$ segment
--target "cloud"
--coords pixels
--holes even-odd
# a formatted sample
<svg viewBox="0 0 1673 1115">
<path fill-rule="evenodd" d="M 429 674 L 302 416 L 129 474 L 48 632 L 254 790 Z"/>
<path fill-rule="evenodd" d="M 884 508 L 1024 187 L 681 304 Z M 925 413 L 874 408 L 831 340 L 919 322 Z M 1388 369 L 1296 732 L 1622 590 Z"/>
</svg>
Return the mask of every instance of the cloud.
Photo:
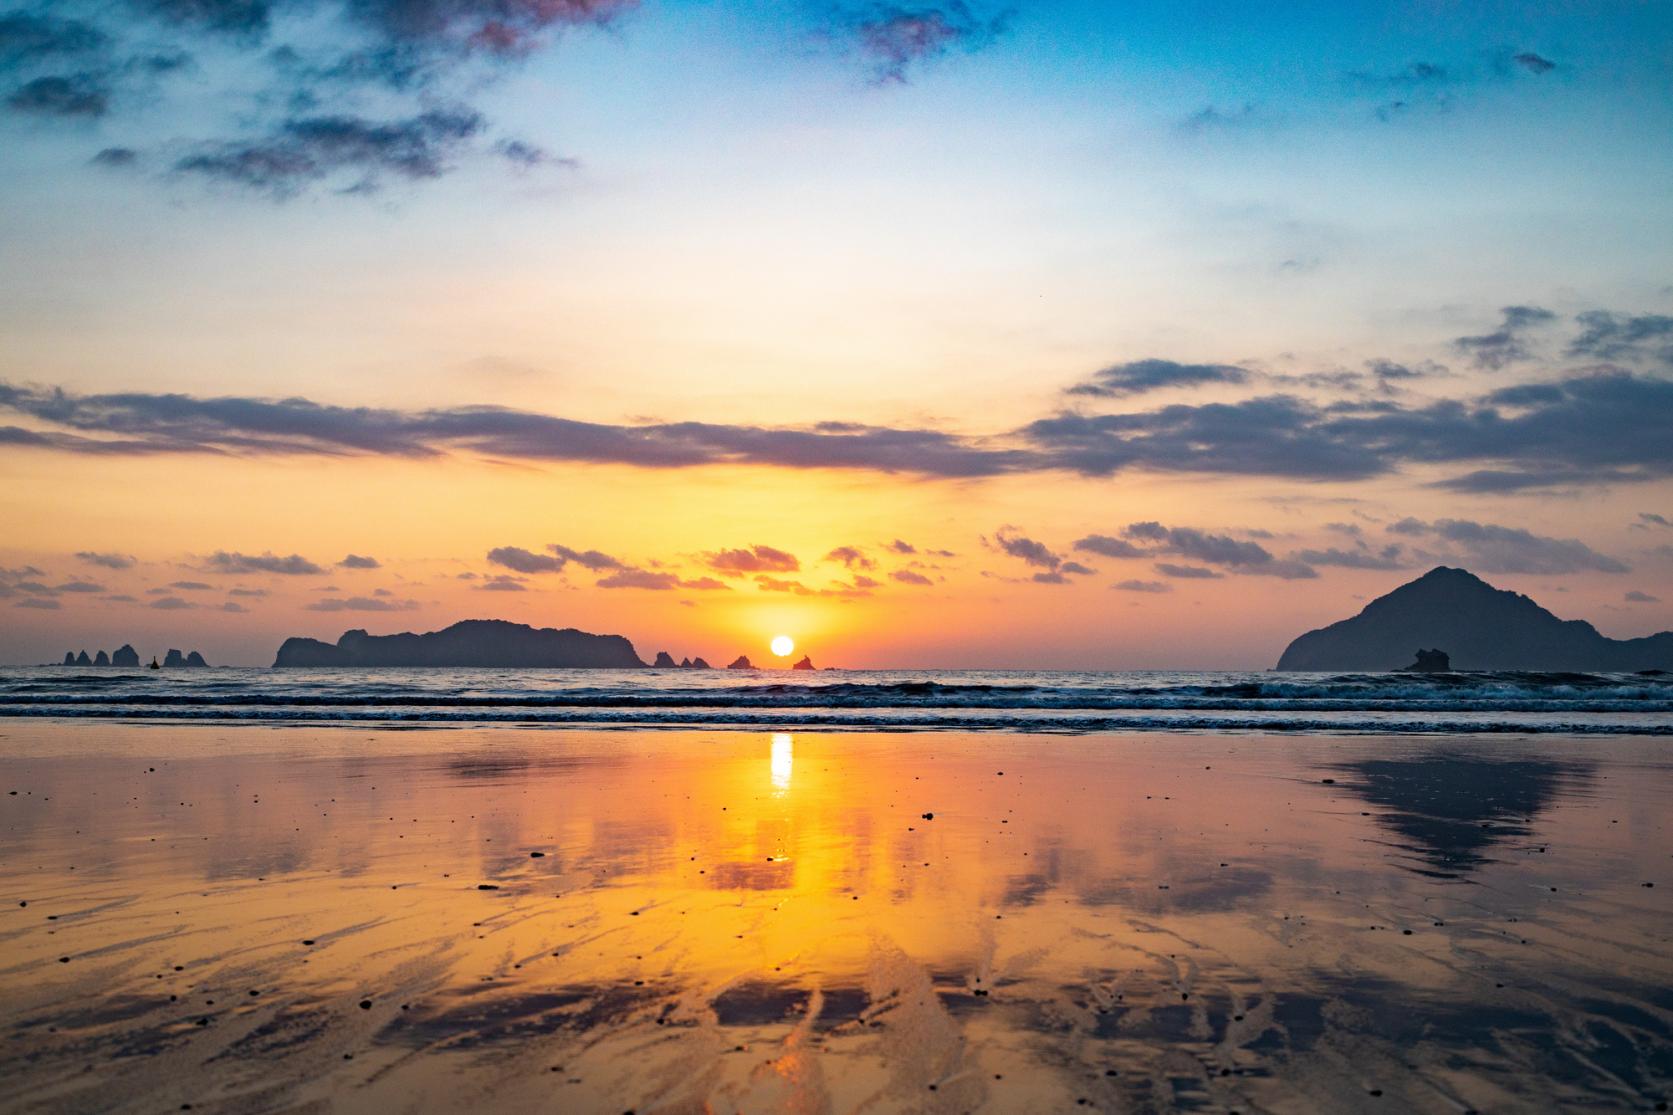
<svg viewBox="0 0 1673 1115">
<path fill-rule="evenodd" d="M 823 560 L 829 562 L 835 562 L 843 564 L 846 568 L 870 570 L 876 568 L 876 561 L 868 556 L 859 548 L 851 546 L 841 546 L 830 551 Z"/>
<path fill-rule="evenodd" d="M 676 589 L 728 591 L 731 587 L 713 578 L 704 577 L 692 580 L 684 579 L 673 572 L 624 567 L 596 581 L 596 587 L 608 589 L 638 589 L 654 591 L 667 591 Z"/>
<path fill-rule="evenodd" d="M 1626 573 L 1630 567 L 1615 558 L 1597 552 L 1580 540 L 1539 536 L 1524 529 L 1460 519 L 1442 519 L 1430 522 L 1407 517 L 1392 524 L 1387 529 L 1397 535 L 1432 539 L 1448 545 L 1439 559 L 1472 566 L 1482 572 L 1538 574 L 1565 574 L 1581 572 Z"/>
<path fill-rule="evenodd" d="M 1556 68 L 1556 64 L 1536 53 L 1530 51 L 1514 54 L 1512 61 L 1527 71 L 1537 75 L 1542 75 Z"/>
<path fill-rule="evenodd" d="M 1453 342 L 1454 348 L 1469 359 L 1479 368 L 1498 370 L 1511 363 L 1527 360 L 1531 354 L 1526 343 L 1526 335 L 1532 328 L 1556 320 L 1556 315 L 1550 311 L 1539 307 L 1520 305 L 1505 306 L 1501 311 L 1502 319 L 1498 329 L 1486 334 L 1458 337 Z"/>
<path fill-rule="evenodd" d="M 567 559 L 557 556 L 537 554 L 521 547 L 507 546 L 491 549 L 485 557 L 490 564 L 500 565 L 520 573 L 530 574 L 562 571 L 567 563 Z"/>
<path fill-rule="evenodd" d="M 761 592 L 785 593 L 807 597 L 832 597 L 849 599 L 870 596 L 869 590 L 855 585 L 848 585 L 838 582 L 832 587 L 821 589 L 812 588 L 799 581 L 782 579 L 763 574 L 754 577 L 754 582 Z M 869 579 L 856 577 L 856 581 L 864 581 Z"/>
<path fill-rule="evenodd" d="M 573 562 L 590 571 L 620 570 L 629 568 L 626 564 L 614 557 L 596 550 L 578 551 L 560 544 L 549 544 L 546 550 L 566 562 Z"/>
<path fill-rule="evenodd" d="M 1005 526 L 995 532 L 991 544 L 1003 553 L 1021 560 L 1027 565 L 1054 571 L 1062 564 L 1063 559 L 1041 542 L 1018 534 L 1015 527 Z"/>
<path fill-rule="evenodd" d="M 186 591 L 196 591 L 211 590 L 214 586 L 205 582 L 189 580 L 170 582 L 169 588 Z"/>
<path fill-rule="evenodd" d="M 215 572 L 234 574 L 265 573 L 284 575 L 310 575 L 323 574 L 326 569 L 296 554 L 281 557 L 269 551 L 258 555 L 248 555 L 236 552 L 217 551 L 208 558 L 207 565 Z"/>
<path fill-rule="evenodd" d="M 615 557 L 596 550 L 579 551 L 560 544 L 548 544 L 546 554 L 538 554 L 516 546 L 498 547 L 489 551 L 487 557 L 488 562 L 527 574 L 561 572 L 572 562 L 594 572 L 609 570 L 624 570 L 630 567 Z"/>
<path fill-rule="evenodd" d="M 337 563 L 340 568 L 367 570 L 381 568 L 381 563 L 375 557 L 352 554 L 347 555 Z"/>
<path fill-rule="evenodd" d="M 1073 543 L 1074 549 L 1113 558 L 1129 558 L 1146 556 L 1147 551 L 1126 540 L 1099 534 L 1093 534 L 1082 538 Z"/>
<path fill-rule="evenodd" d="M 977 15 L 963 0 L 927 0 L 919 4 L 875 3 L 859 10 L 838 10 L 836 20 L 872 71 L 873 80 L 880 84 L 905 84 L 911 71 L 923 63 L 942 57 L 954 49 L 970 53 L 986 48 L 1003 33 L 1010 13 L 1006 12 L 990 17 Z"/>
<path fill-rule="evenodd" d="M 75 554 L 76 558 L 86 563 L 100 567 L 115 570 L 124 570 L 132 567 L 137 563 L 137 559 L 129 555 L 113 552 L 80 551 Z"/>
<path fill-rule="evenodd" d="M 227 613 L 243 614 L 248 613 L 249 609 L 237 602 L 228 600 L 222 604 L 220 610 Z"/>
<path fill-rule="evenodd" d="M 173 161 L 175 170 L 282 198 L 322 184 L 346 193 L 370 193 L 385 180 L 420 181 L 440 176 L 465 154 L 486 156 L 518 172 L 565 162 L 526 139 L 500 137 L 487 143 L 488 123 L 478 110 L 459 98 L 475 98 L 509 69 L 547 48 L 562 31 L 586 25 L 604 26 L 634 5 L 632 0 L 131 0 L 123 5 L 85 6 L 94 22 L 17 11 L 0 16 L 0 74 L 58 66 L 58 72 L 38 73 L 7 98 L 11 109 L 64 118 L 115 115 L 121 89 L 138 84 L 148 105 L 175 91 L 151 88 L 158 79 L 186 68 L 192 57 L 183 44 L 211 59 L 197 70 L 198 86 L 176 92 L 230 107 L 228 134 L 192 146 Z M 105 148 L 128 157 L 94 157 L 109 166 L 137 160 L 133 147 Z M 363 117 L 353 110 L 366 102 L 378 104 L 380 115 Z M 312 114 L 322 103 L 345 109 L 330 115 Z"/>
<path fill-rule="evenodd" d="M 101 593 L 106 591 L 104 586 L 92 582 L 74 580 L 55 586 L 55 591 L 61 593 L 83 594 L 90 593 Z"/>
<path fill-rule="evenodd" d="M 484 118 L 472 110 L 456 108 L 430 110 L 406 119 L 380 121 L 345 115 L 291 118 L 283 121 L 273 133 L 258 140 L 209 144 L 176 160 L 174 170 L 180 174 L 197 175 L 280 197 L 292 196 L 305 186 L 340 173 L 353 177 L 352 187 L 359 190 L 374 189 L 386 175 L 415 180 L 440 177 L 461 147 L 485 128 Z"/>
<path fill-rule="evenodd" d="M 43 610 L 61 610 L 61 603 L 55 599 L 35 597 L 30 597 L 16 602 L 13 607 Z"/>
<path fill-rule="evenodd" d="M 140 159 L 139 153 L 130 147 L 105 147 L 95 153 L 89 161 L 95 165 L 111 169 L 119 169 L 131 167 L 137 164 Z"/>
<path fill-rule="evenodd" d="M 1147 545 L 1147 554 L 1166 554 L 1183 557 L 1203 564 L 1232 569 L 1240 573 L 1278 577 L 1291 580 L 1316 578 L 1317 574 L 1305 561 L 1278 558 L 1258 543 L 1236 539 L 1228 535 L 1214 534 L 1188 527 L 1170 528 L 1154 521 L 1130 523 L 1122 532 L 1127 538 Z"/>
<path fill-rule="evenodd" d="M 1249 379 L 1249 373 L 1244 369 L 1229 365 L 1211 364 L 1183 364 L 1168 360 L 1151 358 L 1110 366 L 1094 374 L 1091 379 L 1068 389 L 1068 394 L 1097 397 L 1124 397 L 1169 388 L 1189 388 L 1215 384 L 1241 385 Z"/>
<path fill-rule="evenodd" d="M 1366 570 L 1393 570 L 1405 567 L 1405 563 L 1402 559 L 1402 547 L 1397 544 L 1391 544 L 1375 551 L 1362 543 L 1357 548 L 1346 550 L 1335 547 L 1324 549 L 1301 549 L 1293 555 L 1296 560 L 1311 566 L 1339 567 Z"/>
<path fill-rule="evenodd" d="M 1112 584 L 1111 588 L 1120 591 L 1151 594 L 1159 594 L 1173 592 L 1172 586 L 1164 582 L 1129 579 Z"/>
<path fill-rule="evenodd" d="M 85 55 L 103 49 L 109 38 L 97 28 L 83 21 L 18 10 L 0 14 L 0 72 L 8 72 L 33 63 L 53 60 L 65 56 Z"/>
<path fill-rule="evenodd" d="M 1246 102 L 1240 106 L 1223 110 L 1217 106 L 1210 104 L 1180 120 L 1177 130 L 1189 134 L 1239 131 L 1268 122 L 1266 115 L 1255 103 Z"/>
<path fill-rule="evenodd" d="M 83 73 L 69 76 L 43 76 L 27 82 L 6 98 L 6 105 L 16 111 L 40 115 L 66 117 L 99 117 L 105 115 L 109 108 L 110 92 L 96 74 Z"/>
<path fill-rule="evenodd" d="M 383 597 L 352 596 L 345 598 L 327 598 L 316 601 L 307 605 L 306 610 L 320 612 L 341 612 L 345 611 L 368 612 L 392 612 L 416 610 L 419 606 L 415 600 L 393 600 Z"/>
<path fill-rule="evenodd" d="M 197 608 L 196 604 L 176 596 L 163 596 L 151 602 L 149 606 L 154 609 L 163 610 L 187 610 Z"/>
<path fill-rule="evenodd" d="M 919 586 L 932 586 L 933 582 L 929 577 L 912 570 L 897 570 L 890 574 L 891 579 L 903 584 Z"/>
<path fill-rule="evenodd" d="M 684 422 L 627 426 L 590 423 L 498 407 L 474 406 L 418 411 L 333 407 L 302 399 L 211 398 L 133 393 L 76 396 L 62 390 L 19 387 L 0 381 L 0 407 L 76 432 L 50 432 L 0 426 L 0 443 L 102 455 L 142 455 L 180 452 L 334 456 L 368 454 L 423 458 L 458 449 L 502 459 L 623 464 L 648 468 L 676 468 L 726 464 L 764 464 L 782 467 L 859 469 L 952 477 L 990 476 L 1023 469 L 1036 462 L 1026 450 L 991 448 L 952 433 L 825 422 L 802 428 L 769 428 Z"/>
<path fill-rule="evenodd" d="M 1220 579 L 1224 575 L 1206 567 L 1184 565 L 1162 562 L 1158 562 L 1154 567 L 1158 573 L 1168 577 L 1179 579 Z"/>
<path fill-rule="evenodd" d="M 800 562 L 793 554 L 768 546 L 754 545 L 743 549 L 729 549 L 705 553 L 702 558 L 710 568 L 731 576 L 765 572 L 791 572 L 800 570 Z"/>
<path fill-rule="evenodd" d="M 1638 521 L 1632 524 L 1632 529 L 1647 530 L 1653 527 L 1668 528 L 1673 528 L 1673 521 L 1660 514 L 1642 512 L 1638 514 Z"/>
<path fill-rule="evenodd" d="M 1624 595 L 1624 601 L 1632 603 L 1656 603 L 1660 602 L 1659 598 L 1638 590 L 1629 590 Z"/>
<path fill-rule="evenodd" d="M 486 578 L 479 584 L 472 587 L 482 591 L 503 592 L 521 592 L 528 591 L 522 579 L 505 575 L 494 575 Z"/>
<path fill-rule="evenodd" d="M 269 595 L 267 591 L 262 589 L 251 589 L 240 587 L 235 587 L 229 590 L 229 595 L 233 596 L 251 598 L 263 598 Z"/>
<path fill-rule="evenodd" d="M 884 547 L 892 552 L 903 555 L 916 555 L 918 551 L 917 547 L 901 539 L 897 538 Z"/>
<path fill-rule="evenodd" d="M 1515 491 L 1562 485 L 1627 483 L 1673 475 L 1673 441 L 1664 434 L 1673 417 L 1673 381 L 1621 370 L 1601 370 L 1479 395 L 1407 405 L 1388 399 L 1318 403 L 1281 393 L 1230 403 L 1166 406 L 1147 411 L 1109 415 L 1062 413 L 1035 421 L 998 439 L 977 439 L 934 430 L 901 430 L 836 423 L 789 429 L 685 423 L 609 426 L 493 407 L 400 411 L 324 406 L 304 399 L 202 398 L 134 393 L 80 396 L 58 389 L 0 384 L 0 407 L 54 430 L 0 427 L 0 445 L 104 457 L 176 453 L 345 456 L 367 454 L 426 459 L 461 450 L 491 458 L 543 462 L 608 463 L 659 469 L 742 463 L 785 468 L 840 468 L 953 479 L 1065 470 L 1101 477 L 1129 470 L 1347 481 L 1385 475 L 1409 466 L 1478 465 L 1438 483 L 1460 491 Z"/>
<path fill-rule="evenodd" d="M 1673 315 L 1620 315 L 1603 311 L 1589 311 L 1576 316 L 1581 329 L 1568 346 L 1569 355 L 1602 360 L 1648 360 L 1673 367 Z"/>
</svg>

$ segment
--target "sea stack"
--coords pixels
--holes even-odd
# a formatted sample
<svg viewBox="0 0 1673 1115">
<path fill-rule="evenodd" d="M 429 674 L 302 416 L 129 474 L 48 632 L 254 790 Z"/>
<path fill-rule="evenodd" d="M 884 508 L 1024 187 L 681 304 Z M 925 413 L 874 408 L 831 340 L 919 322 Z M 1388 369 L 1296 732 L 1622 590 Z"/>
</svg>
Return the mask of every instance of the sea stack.
<svg viewBox="0 0 1673 1115">
<path fill-rule="evenodd" d="M 92 664 L 97 667 L 107 667 L 111 665 L 111 661 L 109 655 L 103 650 L 99 650 L 95 656 Z"/>
<path fill-rule="evenodd" d="M 92 666 L 92 661 L 86 651 L 82 649 L 76 657 L 74 661 L 74 665 L 83 667 Z"/>
<path fill-rule="evenodd" d="M 63 663 L 64 666 L 72 666 L 76 665 L 76 660 L 74 652 L 66 652 Z"/>
<path fill-rule="evenodd" d="M 747 655 L 740 655 L 738 658 L 728 665 L 727 669 L 736 670 L 749 670 L 754 669 L 753 665 Z"/>
<path fill-rule="evenodd" d="M 1419 649 L 1415 653 L 1415 661 L 1398 672 L 1413 672 L 1440 673 L 1451 672 L 1450 660 L 1447 653 L 1438 649 L 1428 650 Z"/>
<path fill-rule="evenodd" d="M 181 650 L 170 648 L 166 653 L 163 663 L 163 667 L 183 667 L 187 664 Z"/>
<path fill-rule="evenodd" d="M 139 667 L 140 659 L 135 649 L 129 644 L 125 644 L 111 654 L 111 665 L 117 667 Z"/>
<path fill-rule="evenodd" d="M 810 656 L 805 656 L 793 665 L 792 669 L 796 671 L 812 671 L 816 669 L 811 660 Z"/>
<path fill-rule="evenodd" d="M 199 651 L 194 650 L 189 652 L 184 663 L 188 667 L 196 667 L 207 668 L 209 664 Z"/>
<path fill-rule="evenodd" d="M 703 658 L 700 656 L 691 661 L 691 668 L 705 670 L 712 669 L 711 665 Z"/>
<path fill-rule="evenodd" d="M 677 664 L 668 651 L 659 651 L 656 655 L 651 668 L 664 669 L 668 669 L 677 668 Z"/>
</svg>

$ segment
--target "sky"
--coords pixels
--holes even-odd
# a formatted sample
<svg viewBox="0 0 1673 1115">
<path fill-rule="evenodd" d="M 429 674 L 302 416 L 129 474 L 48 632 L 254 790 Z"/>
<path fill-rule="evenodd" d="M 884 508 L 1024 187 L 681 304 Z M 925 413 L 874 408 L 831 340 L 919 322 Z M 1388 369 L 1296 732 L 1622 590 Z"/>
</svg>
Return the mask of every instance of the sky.
<svg viewBox="0 0 1673 1115">
<path fill-rule="evenodd" d="M 854 667 L 1267 668 L 1298 633 L 1340 618 L 1436 564 L 1457 565 L 1619 638 L 1673 629 L 1673 7 L 1651 3 L 1174 4 L 607 0 L 57 0 L 0 9 L 0 663 L 57 662 L 66 650 L 199 648 L 213 663 L 266 665 L 285 636 L 430 630 L 478 616 L 628 635 L 641 653 L 771 662 L 768 639 L 788 633 L 817 664 Z"/>
</svg>

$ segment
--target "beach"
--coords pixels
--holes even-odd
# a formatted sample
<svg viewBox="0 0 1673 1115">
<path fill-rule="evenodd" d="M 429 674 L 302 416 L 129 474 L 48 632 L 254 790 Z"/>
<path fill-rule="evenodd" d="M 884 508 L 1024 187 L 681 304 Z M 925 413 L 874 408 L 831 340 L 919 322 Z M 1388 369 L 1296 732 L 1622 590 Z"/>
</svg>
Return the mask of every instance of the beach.
<svg viewBox="0 0 1673 1115">
<path fill-rule="evenodd" d="M 1436 1111 L 1652 1110 L 1673 1095 L 1673 767 L 1664 740 L 1635 735 L 1174 732 L 1088 733 L 561 729 L 498 724 L 409 731 L 374 725 L 146 722 L 0 719 L 0 1062 L 6 1111 L 918 1111 Z"/>
</svg>

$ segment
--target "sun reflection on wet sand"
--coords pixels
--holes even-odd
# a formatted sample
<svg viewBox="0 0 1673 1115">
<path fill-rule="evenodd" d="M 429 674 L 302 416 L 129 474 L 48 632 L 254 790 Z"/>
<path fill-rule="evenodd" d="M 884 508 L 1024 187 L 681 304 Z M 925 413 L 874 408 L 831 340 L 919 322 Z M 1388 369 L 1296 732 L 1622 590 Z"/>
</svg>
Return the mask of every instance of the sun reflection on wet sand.
<svg viewBox="0 0 1673 1115">
<path fill-rule="evenodd" d="M 1351 1110 L 1377 1098 L 1392 1110 L 1534 1110 L 1560 1105 L 1654 1106 L 1673 1083 L 1673 1004 L 1668 817 L 1673 773 L 1654 741 L 1344 739 L 1213 735 L 1118 737 L 285 729 L 5 723 L 0 1002 L 8 1106 L 23 1110 L 452 1110 L 467 1107 L 578 1110 Z"/>
</svg>

